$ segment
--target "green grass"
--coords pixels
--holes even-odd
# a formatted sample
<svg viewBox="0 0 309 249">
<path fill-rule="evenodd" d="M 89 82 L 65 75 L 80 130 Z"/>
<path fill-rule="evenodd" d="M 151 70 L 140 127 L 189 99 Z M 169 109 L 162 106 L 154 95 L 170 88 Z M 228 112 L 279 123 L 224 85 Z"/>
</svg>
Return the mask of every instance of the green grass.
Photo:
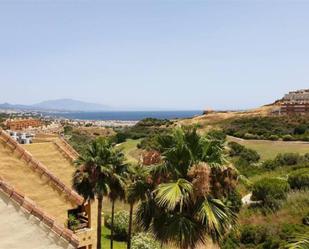
<svg viewBox="0 0 309 249">
<path fill-rule="evenodd" d="M 102 206 L 103 213 L 104 215 L 111 214 L 111 203 L 107 197 L 106 196 L 103 200 L 103 208 Z M 123 210 L 129 211 L 129 205 L 127 203 L 120 201 L 116 201 L 115 206 L 115 212 Z"/>
<path fill-rule="evenodd" d="M 141 151 L 137 148 L 137 144 L 142 140 L 140 139 L 136 140 L 130 139 L 129 138 L 126 142 L 119 144 L 119 148 L 122 149 L 127 159 L 127 162 L 130 163 L 138 163 L 138 162 L 140 155 Z"/>
<path fill-rule="evenodd" d="M 102 228 L 102 237 L 101 235 L 102 241 L 102 249 L 105 249 L 110 248 L 110 237 L 109 239 L 110 234 L 110 230 L 104 226 Z M 127 247 L 127 246 L 126 242 L 119 241 L 115 241 L 114 239 L 114 249 L 126 249 Z"/>
<path fill-rule="evenodd" d="M 246 147 L 257 151 L 261 156 L 262 160 L 275 158 L 277 154 L 282 153 L 292 153 L 290 152 L 302 154 L 309 153 L 309 143 L 299 142 L 292 142 L 278 141 L 256 140 L 245 140 L 239 139 L 232 137 L 229 136 L 227 140 L 230 141 L 234 141 Z"/>
</svg>

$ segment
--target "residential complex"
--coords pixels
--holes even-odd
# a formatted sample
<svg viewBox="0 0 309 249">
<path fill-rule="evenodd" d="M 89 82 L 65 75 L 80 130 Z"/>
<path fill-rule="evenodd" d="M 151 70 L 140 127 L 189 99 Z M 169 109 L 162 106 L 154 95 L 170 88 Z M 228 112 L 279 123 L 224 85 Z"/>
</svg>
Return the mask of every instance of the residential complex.
<svg viewBox="0 0 309 249">
<path fill-rule="evenodd" d="M 0 129 L 0 216 L 2 223 L 0 230 L 0 248 L 8 248 L 12 249 L 27 248 L 35 248 L 58 249 L 62 248 L 71 249 L 75 248 L 84 249 L 93 249 L 96 242 L 96 222 L 95 215 L 91 215 L 97 213 L 95 204 L 85 202 L 83 198 L 72 189 L 72 184 L 71 180 L 75 169 L 73 163 L 78 155 L 63 139 L 57 136 L 45 136 L 38 141 L 31 144 L 21 145 L 8 134 L 4 131 Z M 69 216 L 74 218 L 76 222 L 74 227 L 70 225 Z"/>
<path fill-rule="evenodd" d="M 6 126 L 8 127 L 8 129 L 15 131 L 19 131 L 24 129 L 38 127 L 42 126 L 42 122 L 40 120 L 36 119 L 15 119 L 11 120 L 7 120 L 6 122 Z"/>
<path fill-rule="evenodd" d="M 309 114 L 309 89 L 303 89 L 305 90 L 301 90 L 290 92 L 284 96 L 282 100 L 280 102 L 280 114 L 297 114 L 304 115 Z"/>
</svg>

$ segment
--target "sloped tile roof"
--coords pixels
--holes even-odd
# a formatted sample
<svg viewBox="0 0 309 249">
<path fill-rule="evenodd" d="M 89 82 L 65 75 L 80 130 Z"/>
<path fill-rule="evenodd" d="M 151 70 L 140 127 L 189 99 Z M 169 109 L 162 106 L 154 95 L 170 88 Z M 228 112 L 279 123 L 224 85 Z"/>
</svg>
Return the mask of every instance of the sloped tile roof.
<svg viewBox="0 0 309 249">
<path fill-rule="evenodd" d="M 0 128 L 0 137 L 2 137 L 5 141 L 7 143 L 12 146 L 22 155 L 21 158 L 22 159 L 28 163 L 29 163 L 30 167 L 31 167 L 37 171 L 42 175 L 44 175 L 49 178 L 52 183 L 61 191 L 65 193 L 68 197 L 70 199 L 77 203 L 78 205 L 82 204 L 84 200 L 82 196 L 81 196 L 73 190 L 65 185 L 59 178 L 50 171 L 40 162 L 33 158 L 33 156 L 9 135 L 4 131 Z"/>
<path fill-rule="evenodd" d="M 67 241 L 72 245 L 77 248 L 78 244 L 79 244 L 78 237 L 70 230 L 56 223 L 56 219 L 52 217 L 47 214 L 36 205 L 32 200 L 28 199 L 25 195 L 20 192 L 19 192 L 11 186 L 0 177 L 0 191 L 2 192 L 6 195 L 13 201 L 22 207 L 24 211 L 34 216 L 48 227 L 55 233 Z"/>
</svg>

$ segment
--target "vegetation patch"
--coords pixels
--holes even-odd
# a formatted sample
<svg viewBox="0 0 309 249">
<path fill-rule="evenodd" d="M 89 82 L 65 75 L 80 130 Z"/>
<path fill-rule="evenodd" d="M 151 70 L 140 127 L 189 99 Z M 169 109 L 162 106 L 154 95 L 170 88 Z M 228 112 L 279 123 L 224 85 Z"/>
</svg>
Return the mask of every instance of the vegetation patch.
<svg viewBox="0 0 309 249">
<path fill-rule="evenodd" d="M 138 233 L 132 237 L 132 249 L 159 249 L 161 248 L 160 243 L 159 243 L 155 240 L 151 234 L 145 233 Z"/>
<path fill-rule="evenodd" d="M 280 207 L 281 203 L 281 201 L 286 199 L 287 195 L 288 192 L 290 188 L 288 183 L 286 180 L 277 178 L 265 178 L 260 180 L 255 183 L 254 184 L 252 188 L 252 195 L 251 199 L 254 201 L 260 201 L 262 206 L 266 208 L 268 208 L 272 210 L 276 210 Z"/>
<path fill-rule="evenodd" d="M 288 141 L 296 140 L 309 141 L 309 125 L 307 121 L 309 117 L 297 116 L 266 116 L 264 117 L 260 116 L 258 117 L 245 117 L 235 118 L 225 121 L 222 125 L 223 130 L 229 135 L 241 138 L 248 139 L 260 139 L 277 140 L 282 139 Z"/>
<path fill-rule="evenodd" d="M 115 239 L 120 241 L 124 241 L 127 239 L 128 235 L 129 218 L 129 214 L 128 212 L 123 210 L 123 211 L 116 212 L 114 216 L 114 237 Z M 111 229 L 111 215 L 107 215 L 105 218 L 105 226 L 109 229 Z"/>
</svg>

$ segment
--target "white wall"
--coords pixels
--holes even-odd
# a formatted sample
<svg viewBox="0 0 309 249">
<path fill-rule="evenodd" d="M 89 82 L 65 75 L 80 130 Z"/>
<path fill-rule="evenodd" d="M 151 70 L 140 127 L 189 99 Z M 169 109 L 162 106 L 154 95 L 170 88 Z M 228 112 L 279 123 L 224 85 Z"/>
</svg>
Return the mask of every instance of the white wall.
<svg viewBox="0 0 309 249">
<path fill-rule="evenodd" d="M 1 220 L 0 229 L 0 248 L 13 249 L 73 249 L 74 247 L 62 238 L 57 235 L 49 228 L 35 217 L 26 213 L 22 208 L 11 200 L 4 194 L 0 190 L 0 222 Z"/>
</svg>

